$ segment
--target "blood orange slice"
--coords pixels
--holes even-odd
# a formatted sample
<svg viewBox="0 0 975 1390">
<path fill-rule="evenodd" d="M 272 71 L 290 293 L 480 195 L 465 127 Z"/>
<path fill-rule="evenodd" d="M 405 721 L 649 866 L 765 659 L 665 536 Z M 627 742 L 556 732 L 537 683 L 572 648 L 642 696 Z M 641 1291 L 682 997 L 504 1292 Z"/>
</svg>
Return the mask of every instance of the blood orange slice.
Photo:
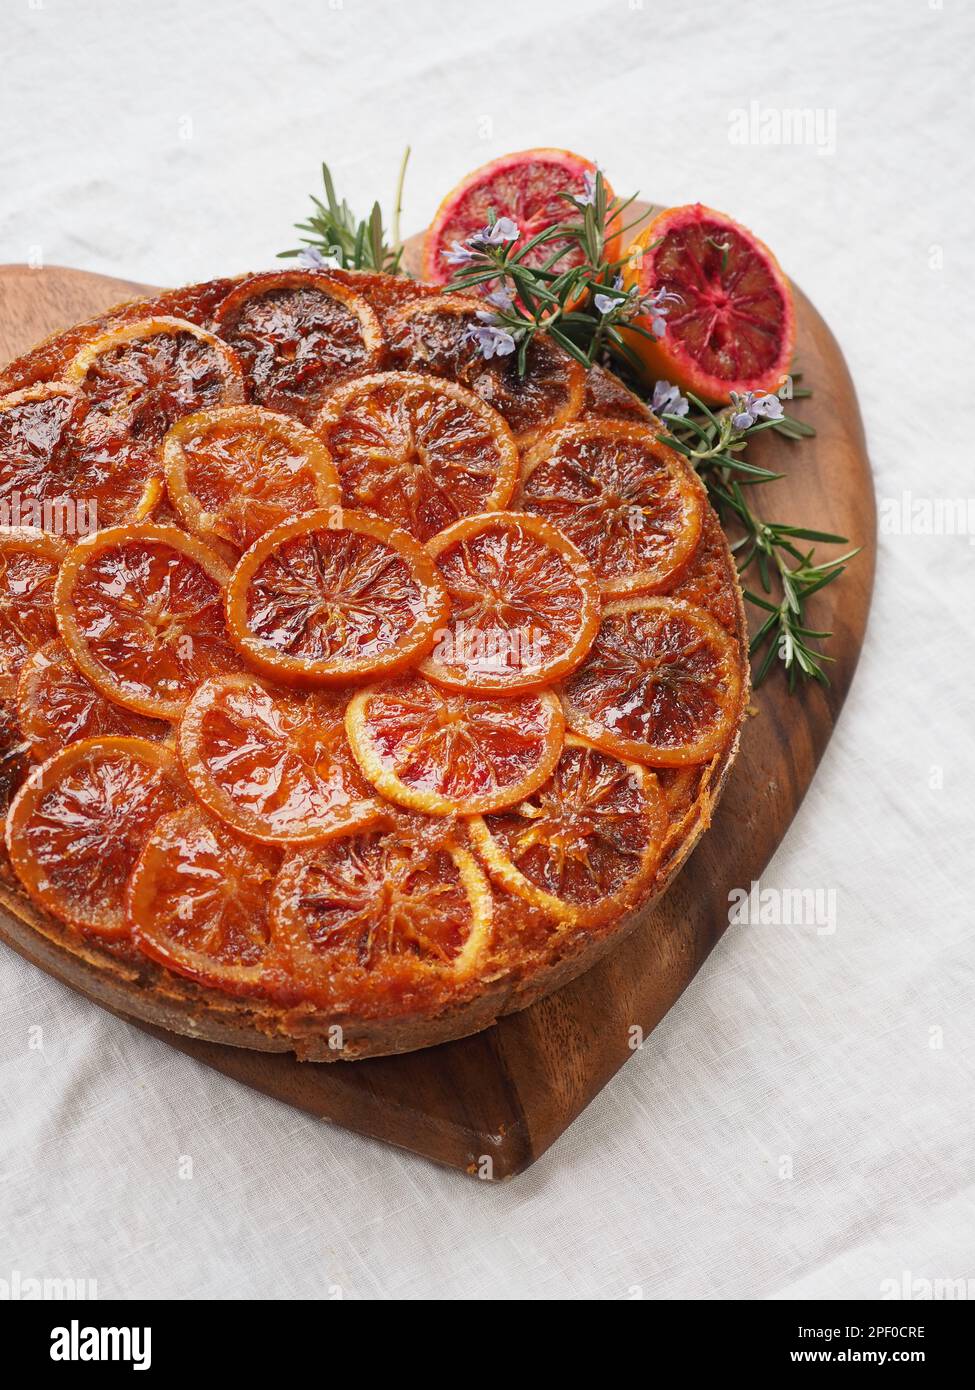
<svg viewBox="0 0 975 1390">
<path fill-rule="evenodd" d="M 164 738 L 171 732 L 169 724 L 144 717 L 106 698 L 75 666 L 66 647 L 58 638 L 43 646 L 28 659 L 21 672 L 17 689 L 17 702 L 20 725 L 29 744 L 32 758 L 43 761 L 61 749 L 82 739 L 106 735 Z"/>
<path fill-rule="evenodd" d="M 37 528 L 0 528 L 0 679 L 16 677 L 30 655 L 56 635 L 53 598 L 59 565 L 68 548 L 64 541 Z"/>
<path fill-rule="evenodd" d="M 16 873 L 32 897 L 61 920 L 109 939 L 127 935 L 125 892 L 130 873 L 156 820 L 184 802 L 185 795 L 176 757 L 166 746 L 136 738 L 92 738 L 71 745 L 33 770 L 11 805 L 6 828 L 7 847 Z"/>
<path fill-rule="evenodd" d="M 357 379 L 332 393 L 315 426 L 337 467 L 345 502 L 399 524 L 418 540 L 425 540 L 465 515 L 503 507 L 510 499 L 517 481 L 518 452 L 510 431 L 501 416 L 474 394 L 453 382 L 409 372 L 390 372 Z"/>
<path fill-rule="evenodd" d="M 382 794 L 402 806 L 436 815 L 475 814 L 494 810 L 520 802 L 546 780 L 559 758 L 565 725 L 556 695 L 546 691 L 505 699 L 480 699 L 439 689 L 421 676 L 411 675 L 358 692 L 346 712 L 346 727 L 352 750 L 365 776 Z"/>
<path fill-rule="evenodd" d="M 254 665 L 272 678 L 304 685 L 339 683 L 400 670 L 430 650 L 447 613 L 448 603 L 443 584 L 432 561 L 416 540 L 384 520 L 346 509 L 337 516 L 331 512 L 316 512 L 271 531 L 247 551 L 235 570 L 227 595 L 228 624 L 235 643 Z"/>
<path fill-rule="evenodd" d="M 512 695 L 562 678 L 582 662 L 599 625 L 599 597 L 595 577 L 583 556 L 565 536 L 539 517 L 513 512 L 501 512 L 463 519 L 427 543 L 450 596 L 451 616 L 430 657 L 421 664 L 422 672 L 438 683 L 454 689 Z"/>
<path fill-rule="evenodd" d="M 259 984 L 270 932 L 268 911 L 272 884 L 279 868 L 280 852 L 243 839 L 193 805 L 160 818 L 146 842 L 133 873 L 127 896 L 127 913 L 134 941 L 147 956 L 177 973 L 204 984 L 224 989 L 246 990 Z"/>
<path fill-rule="evenodd" d="M 411 972 L 396 972 L 396 965 L 448 968 L 454 976 L 464 976 L 476 967 L 490 939 L 492 912 L 491 888 L 470 850 L 431 829 L 431 821 L 398 815 L 389 826 L 337 839 L 310 850 L 297 852 L 285 861 L 272 896 L 272 934 L 296 981 L 328 990 L 332 980 L 350 971 L 384 973 L 408 983 Z"/>
<path fill-rule="evenodd" d="M 638 764 L 622 762 L 570 734 L 552 778 L 518 807 L 469 822 L 472 838 L 493 879 L 506 891 L 553 914 L 557 919 L 586 927 L 597 926 L 635 906 L 648 893 L 656 871 L 666 827 L 666 806 L 654 775 Z"/>
<path fill-rule="evenodd" d="M 678 297 L 669 307 L 664 335 L 658 339 L 628 334 L 632 348 L 641 357 L 651 378 L 664 379 L 711 402 L 729 402 L 731 392 L 777 392 L 789 371 L 795 344 L 795 318 L 790 286 L 771 251 L 747 229 L 723 214 L 697 204 L 670 209 L 658 214 L 629 249 L 628 285 L 637 284 L 643 293 L 663 291 Z"/>
<path fill-rule="evenodd" d="M 352 756 L 344 729 L 345 698 L 330 692 L 314 692 L 303 696 L 272 692 L 250 675 L 210 679 L 197 690 L 179 724 L 178 747 L 186 775 L 195 793 L 211 812 L 242 833 L 269 843 L 312 842 L 374 821 L 380 811 Z"/>
<path fill-rule="evenodd" d="M 57 581 L 54 604 L 60 633 L 80 671 L 107 697 L 143 715 L 176 719 L 192 692 L 208 675 L 239 668 L 240 661 L 226 633 L 223 604 L 229 571 L 220 558 L 200 541 L 175 527 L 143 524 L 107 529 L 78 543 L 65 558 Z"/>
<path fill-rule="evenodd" d="M 704 509 L 703 489 L 687 468 L 643 426 L 624 422 L 596 421 L 572 424 L 541 442 L 526 456 L 518 506 L 553 523 L 576 544 L 592 565 L 604 594 L 613 595 L 657 589 L 670 581 L 690 559 L 700 538 Z"/>
<path fill-rule="evenodd" d="M 3 822 L 12 799 L 26 776 L 30 766 L 30 745 L 20 726 L 15 703 L 10 697 L 9 684 L 4 680 L 2 698 L 0 698 L 0 827 Z M 6 857 L 0 847 L 0 861 Z M 3 867 L 0 863 L 0 876 L 3 876 Z"/>
<path fill-rule="evenodd" d="M 233 406 L 195 413 L 178 421 L 165 436 L 163 453 L 168 495 L 187 528 L 207 540 L 227 542 L 240 552 L 272 528 L 301 514 L 338 505 L 341 496 L 333 463 L 320 440 L 296 420 L 255 406 Z"/>
<path fill-rule="evenodd" d="M 726 744 L 736 725 L 742 690 L 741 661 L 735 640 L 705 611 L 687 603 L 666 598 L 632 598 L 606 607 L 600 629 L 584 666 L 567 681 L 562 695 L 569 725 L 595 743 L 620 756 L 659 766 L 682 766 L 704 762 Z"/>
<path fill-rule="evenodd" d="M 76 536 L 119 521 L 139 519 L 151 510 L 161 493 L 157 479 L 141 476 L 127 468 L 115 469 L 85 456 L 76 446 L 76 432 L 85 415 L 85 398 L 71 383 L 54 381 L 34 385 L 0 400 L 0 519 L 3 525 L 30 525 L 64 536 Z"/>
<path fill-rule="evenodd" d="M 254 400 L 267 408 L 289 414 L 309 423 L 322 405 L 326 392 L 349 377 L 376 370 L 382 362 L 383 338 L 378 319 L 367 301 L 346 285 L 315 272 L 286 271 L 255 275 L 233 290 L 220 305 L 214 318 L 215 331 L 233 346 L 244 365 Z"/>
<path fill-rule="evenodd" d="M 561 194 L 568 193 L 578 198 L 590 197 L 597 167 L 591 161 L 564 149 L 540 148 L 504 155 L 469 173 L 442 201 L 424 241 L 423 278 L 434 283 L 447 284 L 455 273 L 447 257 L 456 243 L 464 243 L 471 235 L 487 225 L 490 216 L 510 218 L 520 231 L 515 244 L 516 250 L 553 225 L 579 219 L 577 213 Z M 585 261 L 584 252 L 575 242 L 550 240 L 530 250 L 524 260 L 533 267 L 545 266 L 559 273 Z M 619 257 L 619 234 L 610 227 L 605 250 L 606 259 L 612 261 Z M 612 201 L 612 190 L 607 186 L 607 201 Z"/>
<path fill-rule="evenodd" d="M 535 335 L 526 352 L 525 375 L 519 373 L 516 353 L 486 360 L 469 333 L 481 325 L 477 315 L 484 310 L 481 301 L 462 296 L 447 296 L 408 304 L 391 317 L 388 329 L 392 362 L 411 371 L 452 378 L 470 389 L 504 418 L 521 448 L 532 442 L 541 431 L 565 423 L 578 415 L 584 399 L 585 369 L 544 334 Z"/>
<path fill-rule="evenodd" d="M 161 495 L 161 442 L 174 420 L 196 410 L 243 401 L 244 387 L 241 365 L 228 345 L 190 321 L 169 317 L 155 317 L 123 325 L 93 339 L 80 350 L 65 370 L 65 381 L 77 387 L 83 399 L 82 413 L 72 428 L 71 451 L 80 478 L 111 504 L 113 515 L 107 520 L 121 519 L 126 507 L 134 515 L 144 515 L 153 497 Z M 137 502 L 149 479 L 156 479 L 154 493 Z"/>
</svg>

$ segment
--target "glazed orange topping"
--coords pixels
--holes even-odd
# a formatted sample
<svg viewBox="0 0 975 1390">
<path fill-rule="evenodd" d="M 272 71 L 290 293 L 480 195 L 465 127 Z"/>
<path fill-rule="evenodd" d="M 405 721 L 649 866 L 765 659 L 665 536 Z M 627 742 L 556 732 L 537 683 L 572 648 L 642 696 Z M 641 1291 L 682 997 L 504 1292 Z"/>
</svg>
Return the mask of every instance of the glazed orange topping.
<svg viewBox="0 0 975 1390">
<path fill-rule="evenodd" d="M 736 738 L 747 674 L 732 563 L 695 477 L 660 443 L 648 407 L 602 368 L 586 372 L 544 334 L 532 339 L 521 376 L 515 355 L 485 361 L 470 333 L 481 303 L 375 274 L 286 271 L 177 291 L 61 335 L 8 369 L 0 405 L 0 504 L 22 509 L 0 517 L 0 800 L 11 867 L 25 891 L 69 930 L 211 990 L 293 1008 L 366 1018 L 430 1017 L 506 978 L 526 978 L 590 935 L 608 934 L 658 892 L 669 861 L 706 819 L 712 774 Z M 60 502 L 92 499 L 93 509 L 52 526 Z"/>
</svg>

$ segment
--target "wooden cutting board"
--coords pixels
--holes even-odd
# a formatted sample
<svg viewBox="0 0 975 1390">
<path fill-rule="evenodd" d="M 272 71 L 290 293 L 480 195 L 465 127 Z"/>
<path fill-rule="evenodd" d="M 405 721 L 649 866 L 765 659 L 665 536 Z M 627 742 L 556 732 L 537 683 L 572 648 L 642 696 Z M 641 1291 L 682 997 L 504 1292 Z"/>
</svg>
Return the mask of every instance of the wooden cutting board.
<svg viewBox="0 0 975 1390">
<path fill-rule="evenodd" d="M 582 977 L 549 998 L 473 1037 L 405 1056 L 335 1064 L 300 1063 L 288 1055 L 263 1053 L 185 1038 L 130 1020 L 188 1055 L 253 1088 L 325 1119 L 487 1179 L 502 1180 L 523 1171 L 551 1145 L 631 1055 L 632 1028 L 638 1026 L 646 1037 L 674 1004 L 728 924 L 728 891 L 759 878 L 802 801 L 835 724 L 853 676 L 866 627 L 875 561 L 875 504 L 861 421 L 850 375 L 830 330 L 801 291 L 796 290 L 799 360 L 814 397 L 796 403 L 793 412 L 816 426 L 817 437 L 791 444 L 765 432 L 749 450 L 749 458 L 789 475 L 756 495 L 765 513 L 845 536 L 864 549 L 841 580 L 816 595 L 809 607 L 812 627 L 833 630 L 831 687 L 810 686 L 791 698 L 778 672 L 754 697 L 757 714 L 746 723 L 739 756 L 709 832 L 649 921 Z M 0 267 L 0 361 L 6 362 L 50 334 L 127 298 L 151 292 L 146 286 L 66 268 Z M 39 957 L 32 931 L 0 911 L 0 937 L 27 958 L 78 989 L 70 958 Z"/>
</svg>

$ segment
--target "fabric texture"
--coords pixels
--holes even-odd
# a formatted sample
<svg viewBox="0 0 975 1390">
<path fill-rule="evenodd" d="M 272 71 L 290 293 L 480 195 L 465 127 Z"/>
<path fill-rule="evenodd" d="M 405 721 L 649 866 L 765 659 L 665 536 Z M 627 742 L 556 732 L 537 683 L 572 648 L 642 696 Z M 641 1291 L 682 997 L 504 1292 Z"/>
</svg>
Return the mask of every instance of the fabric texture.
<svg viewBox="0 0 975 1390">
<path fill-rule="evenodd" d="M 724 208 L 767 240 L 837 333 L 859 391 L 884 524 L 871 628 L 849 702 L 806 801 L 763 880 L 765 886 L 835 891 L 836 932 L 780 925 L 733 928 L 665 1022 L 546 1157 L 508 1186 L 483 1184 L 311 1119 L 238 1086 L 91 1005 L 6 950 L 0 950 L 0 1276 L 94 1279 L 101 1298 L 873 1298 L 914 1279 L 975 1276 L 973 925 L 972 535 L 889 529 L 902 499 L 971 498 L 972 294 L 975 255 L 970 58 L 975 12 L 953 1 L 891 0 L 886 5 L 659 3 L 654 0 L 500 0 L 481 10 L 462 0 L 307 0 L 154 4 L 3 0 L 0 255 L 169 285 L 275 264 L 327 161 L 354 208 L 390 197 L 404 141 L 413 143 L 403 224 L 419 229 L 461 174 L 499 153 L 536 144 L 563 145 L 597 157 L 619 190 Z M 767 112 L 815 112 L 802 143 L 754 143 Z"/>
</svg>

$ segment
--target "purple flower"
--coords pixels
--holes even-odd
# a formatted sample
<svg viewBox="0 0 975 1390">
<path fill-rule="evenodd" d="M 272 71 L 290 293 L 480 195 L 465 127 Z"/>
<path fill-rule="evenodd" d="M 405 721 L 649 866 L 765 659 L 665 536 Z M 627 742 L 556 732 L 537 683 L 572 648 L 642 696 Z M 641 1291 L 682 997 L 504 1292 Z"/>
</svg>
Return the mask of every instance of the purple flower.
<svg viewBox="0 0 975 1390">
<path fill-rule="evenodd" d="M 329 269 L 329 262 L 317 247 L 309 246 L 300 251 L 296 261 L 305 269 L 314 270 Z"/>
<path fill-rule="evenodd" d="M 577 201 L 582 205 L 591 205 L 595 203 L 596 187 L 596 171 L 592 171 L 586 170 L 583 176 L 584 190 L 582 194 L 578 195 Z"/>
<path fill-rule="evenodd" d="M 621 298 L 597 292 L 593 297 L 593 301 L 600 314 L 605 315 L 615 308 L 622 302 Z M 622 274 L 617 274 L 613 281 L 613 289 L 622 292 L 623 287 Z"/>
<path fill-rule="evenodd" d="M 510 312 L 514 306 L 515 292 L 505 284 L 500 284 L 485 297 L 486 302 L 503 312 Z"/>
<path fill-rule="evenodd" d="M 658 380 L 654 387 L 650 407 L 654 414 L 660 417 L 666 414 L 682 416 L 688 414 L 689 404 L 687 400 L 680 392 L 678 387 L 665 380 Z"/>
<path fill-rule="evenodd" d="M 515 351 L 517 344 L 514 336 L 507 330 L 488 321 L 493 316 L 481 311 L 477 317 L 484 321 L 480 326 L 470 326 L 464 336 L 464 341 L 473 341 L 486 361 L 496 356 L 507 356 Z"/>
<path fill-rule="evenodd" d="M 505 243 L 516 241 L 520 235 L 520 229 L 514 221 L 507 217 L 500 217 L 493 224 L 489 224 L 472 235 L 468 239 L 468 245 L 476 249 L 481 249 L 485 247 L 498 247 Z"/>
<path fill-rule="evenodd" d="M 761 417 L 778 420 L 784 414 L 781 402 L 777 396 L 770 394 L 757 395 L 753 392 L 748 392 L 743 395 L 732 391 L 731 400 L 734 412 L 731 417 L 731 423 L 736 431 L 743 432 L 755 424 L 756 420 Z"/>
<path fill-rule="evenodd" d="M 679 295 L 664 288 L 660 288 L 642 297 L 638 304 L 640 313 L 649 316 L 651 321 L 651 330 L 655 337 L 663 337 L 667 327 L 666 318 L 671 306 L 683 302 Z"/>
<path fill-rule="evenodd" d="M 450 265 L 459 265 L 466 264 L 475 259 L 474 252 L 455 239 L 450 249 L 442 252 L 443 259 Z"/>
</svg>

